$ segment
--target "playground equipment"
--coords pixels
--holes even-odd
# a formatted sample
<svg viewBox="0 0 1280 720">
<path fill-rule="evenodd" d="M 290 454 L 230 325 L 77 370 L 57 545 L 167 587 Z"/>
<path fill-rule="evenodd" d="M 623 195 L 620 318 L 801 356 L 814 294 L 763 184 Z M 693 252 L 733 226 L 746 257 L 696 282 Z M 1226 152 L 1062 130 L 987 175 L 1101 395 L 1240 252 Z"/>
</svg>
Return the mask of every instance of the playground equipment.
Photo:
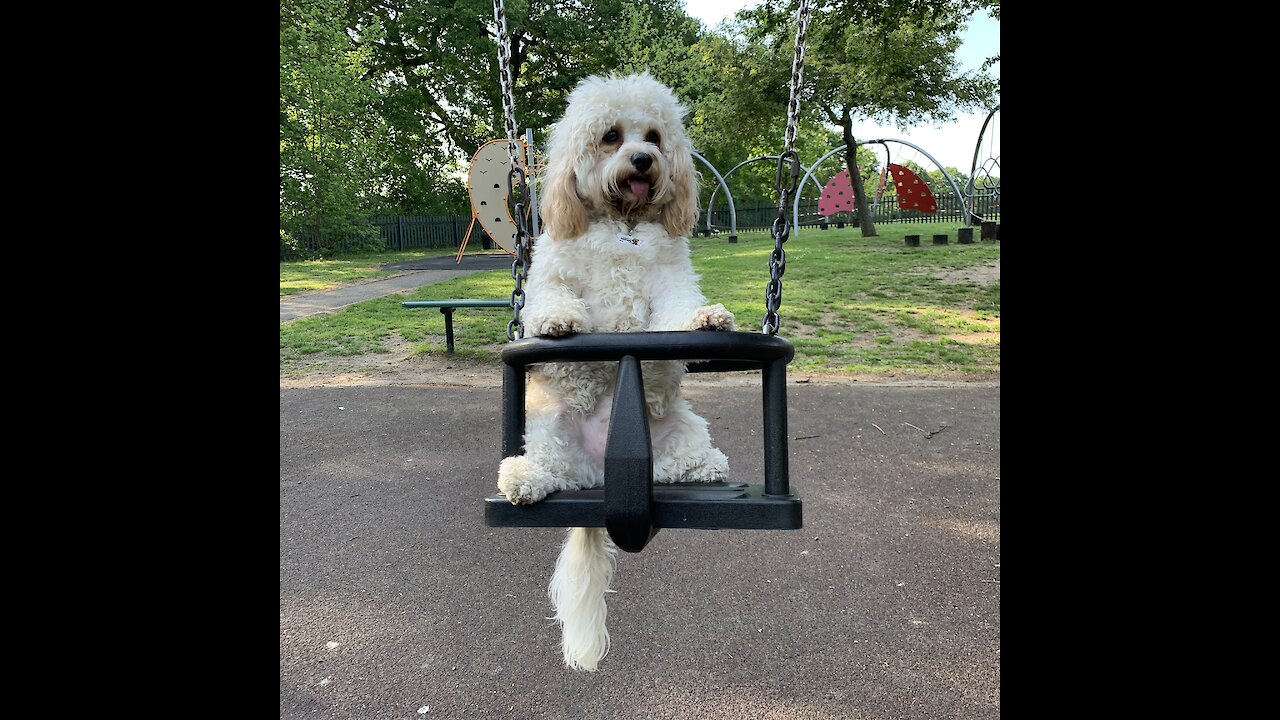
<svg viewBox="0 0 1280 720">
<path fill-rule="evenodd" d="M 732 196 L 727 185 L 728 178 L 738 169 L 755 162 L 766 160 L 777 162 L 779 158 L 773 155 L 767 155 L 751 159 L 737 164 L 727 172 L 722 177 L 709 162 L 702 160 L 712 169 L 719 181 L 719 187 L 724 189 L 730 212 L 731 231 L 728 240 L 731 244 L 737 242 L 737 219 L 736 210 Z M 708 236 L 713 229 L 713 212 L 717 188 L 713 188 L 707 206 L 705 228 Z M 815 177 L 812 181 L 821 188 Z"/>
<path fill-rule="evenodd" d="M 458 261 L 464 252 L 472 231 L 478 222 L 496 244 L 509 253 L 515 253 L 516 226 L 509 212 L 507 178 L 511 168 L 511 161 L 506 151 L 510 140 L 505 138 L 487 142 L 480 147 L 472 158 L 469 170 L 467 184 L 471 205 L 472 218 L 458 253 Z"/>
<path fill-rule="evenodd" d="M 454 261 L 460 262 L 476 223 L 504 250 L 514 255 L 516 229 L 508 201 L 509 189 L 506 182 L 515 158 L 503 150 L 509 148 L 513 142 L 510 138 L 490 140 L 482 145 L 473 156 L 469 167 L 467 183 L 472 218 Z M 526 129 L 526 139 L 521 145 L 526 167 L 532 165 L 529 159 L 532 153 L 532 129 Z M 537 232 L 536 213 L 532 218 L 533 232 Z M 530 191 L 536 201 L 531 184 Z"/>
<path fill-rule="evenodd" d="M 984 221 L 990 222 L 998 218 L 1000 201 L 1000 162 L 998 114 L 1000 109 L 998 105 L 987 115 L 975 146 L 969 181 L 966 188 L 966 194 L 970 199 L 970 224 L 978 224 Z"/>
<path fill-rule="evenodd" d="M 880 144 L 885 148 L 887 158 L 889 143 L 896 143 L 911 148 L 927 158 L 941 173 L 950 186 L 961 203 L 965 203 L 965 196 L 960 190 L 954 179 L 936 159 L 921 147 L 904 140 L 888 138 L 858 141 L 855 147 L 863 145 Z M 847 150 L 843 144 L 827 152 L 805 170 L 804 179 L 806 180 L 814 176 L 817 169 L 824 161 L 836 154 Z M 799 205 L 801 193 L 797 192 L 793 202 L 793 231 L 799 234 Z M 887 161 L 880 166 L 887 167 Z"/>
</svg>

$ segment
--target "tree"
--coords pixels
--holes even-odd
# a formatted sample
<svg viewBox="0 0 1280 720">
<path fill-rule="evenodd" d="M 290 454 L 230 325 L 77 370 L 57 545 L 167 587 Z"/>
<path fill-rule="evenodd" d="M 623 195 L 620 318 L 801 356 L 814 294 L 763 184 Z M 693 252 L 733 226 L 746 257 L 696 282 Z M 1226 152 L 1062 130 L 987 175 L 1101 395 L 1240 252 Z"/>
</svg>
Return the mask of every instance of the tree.
<svg viewBox="0 0 1280 720">
<path fill-rule="evenodd" d="M 384 138 L 383 127 L 375 107 L 377 91 L 362 77 L 369 57 L 352 43 L 343 26 L 344 3 L 337 0 L 282 0 L 280 31 L 280 172 L 281 232 L 297 238 L 302 234 L 319 236 L 323 253 L 325 243 L 351 236 L 371 242 L 378 232 L 364 221 L 363 210 L 379 185 L 378 150 Z"/>
<path fill-rule="evenodd" d="M 810 117 L 840 127 L 848 164 L 856 165 L 857 141 L 852 132 L 853 120 L 858 117 L 896 124 L 903 129 L 923 121 L 948 121 L 957 110 L 990 106 L 999 86 L 984 71 L 957 73 L 955 58 L 964 22 L 976 8 L 994 6 L 998 15 L 998 2 L 959 0 L 928 2 L 921 0 L 877 0 L 873 2 L 831 2 L 813 7 L 808 35 L 801 109 Z M 775 46 L 779 55 L 790 58 L 793 52 L 795 0 L 782 7 L 763 6 L 744 14 L 752 34 Z M 868 208 L 862 172 L 852 173 L 855 201 L 864 238 L 877 234 Z"/>
<path fill-rule="evenodd" d="M 695 149 L 723 174 L 744 161 L 778 153 L 785 125 L 784 72 L 775 66 L 767 49 L 760 44 L 740 42 L 716 33 L 705 33 L 692 48 L 698 60 L 697 70 L 678 77 L 673 87 L 690 108 L 687 125 Z M 734 173 L 730 180 L 735 203 L 763 202 L 771 199 L 776 164 L 763 161 L 746 166 Z M 701 185 L 706 198 L 718 184 L 713 174 L 704 171 Z M 723 192 L 716 195 L 723 202 Z"/>
<path fill-rule="evenodd" d="M 422 202 L 421 196 L 464 195 L 448 180 L 462 171 L 483 142 L 506 136 L 498 62 L 498 32 L 490 0 L 448 0 L 426 3 L 415 0 L 350 0 L 353 11 L 349 29 L 372 54 L 368 76 L 380 84 L 382 115 L 391 129 L 388 170 L 395 202 L 402 207 Z M 583 2 L 579 0 L 514 0 L 504 4 L 518 135 L 533 127 L 537 143 L 562 111 L 567 93 L 586 75 L 651 69 L 658 78 L 670 81 L 689 69 L 689 47 L 697 39 L 698 23 L 684 14 L 678 0 Z"/>
<path fill-rule="evenodd" d="M 402 111 L 413 115 L 428 134 L 439 137 L 447 152 L 468 160 L 485 141 L 506 136 L 498 66 L 497 31 L 490 0 L 458 0 L 424 3 L 411 0 L 355 0 L 359 26 L 380 25 L 386 30 L 370 42 L 375 72 L 383 75 L 392 90 L 403 93 Z M 678 73 L 681 56 L 696 37 L 697 23 L 683 14 L 677 0 L 583 2 L 579 0 L 522 0 L 505 3 L 510 70 L 519 133 L 528 126 L 543 132 L 562 112 L 566 95 L 578 81 L 589 75 L 654 66 L 657 75 Z"/>
<path fill-rule="evenodd" d="M 689 130 L 695 149 L 723 174 L 743 162 L 767 156 L 776 156 L 782 151 L 786 125 L 790 64 L 779 61 L 776 53 L 760 41 L 747 38 L 741 21 L 730 19 L 718 31 L 705 33 L 692 48 L 696 60 L 687 72 L 676 78 L 673 87 L 690 105 Z M 779 196 L 775 186 L 777 163 L 761 161 L 747 165 L 733 173 L 729 183 L 736 204 L 776 202 Z M 796 150 L 802 159 L 813 159 L 827 153 L 840 137 L 822 124 L 802 123 L 797 127 Z M 713 174 L 704 173 L 702 179 L 703 195 L 708 196 L 718 184 Z"/>
</svg>

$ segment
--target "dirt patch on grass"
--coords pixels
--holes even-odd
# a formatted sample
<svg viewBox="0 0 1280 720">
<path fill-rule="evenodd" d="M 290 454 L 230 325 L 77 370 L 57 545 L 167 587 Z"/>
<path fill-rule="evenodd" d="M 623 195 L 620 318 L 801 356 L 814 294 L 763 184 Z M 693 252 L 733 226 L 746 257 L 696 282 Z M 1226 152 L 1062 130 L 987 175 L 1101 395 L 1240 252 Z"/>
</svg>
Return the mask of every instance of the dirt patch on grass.
<svg viewBox="0 0 1280 720">
<path fill-rule="evenodd" d="M 947 284 L 973 283 L 984 286 L 998 283 L 1000 279 L 1000 258 L 989 264 L 973 266 L 955 270 L 935 272 L 929 274 Z"/>
<path fill-rule="evenodd" d="M 974 345 L 998 343 L 1000 339 L 1000 334 L 997 330 L 990 332 L 979 332 L 943 335 L 942 337 L 962 343 Z"/>
<path fill-rule="evenodd" d="M 280 388 L 332 387 L 368 385 L 414 385 L 468 387 L 501 386 L 501 363 L 482 362 L 464 356 L 429 353 L 415 353 L 416 345 L 397 336 L 383 343 L 387 353 L 367 353 L 353 356 L 311 355 L 300 361 L 294 369 L 280 375 Z"/>
</svg>

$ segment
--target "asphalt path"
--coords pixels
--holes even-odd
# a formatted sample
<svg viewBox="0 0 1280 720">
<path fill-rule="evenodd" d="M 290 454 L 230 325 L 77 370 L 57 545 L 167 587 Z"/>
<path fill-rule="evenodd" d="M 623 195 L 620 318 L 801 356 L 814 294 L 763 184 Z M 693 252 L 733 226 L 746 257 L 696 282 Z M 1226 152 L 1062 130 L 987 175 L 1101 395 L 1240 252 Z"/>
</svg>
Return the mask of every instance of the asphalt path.
<svg viewBox="0 0 1280 720">
<path fill-rule="evenodd" d="M 607 616 L 613 645 L 597 673 L 578 673 L 563 667 L 546 590 L 563 530 L 488 528 L 483 523 L 483 497 L 494 493 L 500 452 L 500 389 L 433 386 L 441 378 L 424 378 L 423 385 L 280 389 L 280 718 L 314 718 L 620 718 L 745 719 L 998 718 L 1000 714 L 1000 388 L 994 383 L 938 386 L 790 383 L 787 388 L 791 483 L 804 499 L 804 528 L 796 531 L 661 531 L 641 554 L 620 554 Z M 691 385 L 687 391 L 738 478 L 761 483 L 763 457 L 759 385 Z"/>
<path fill-rule="evenodd" d="M 358 302 L 414 290 L 425 285 L 443 281 L 485 270 L 511 267 L 512 256 L 504 252 L 466 254 L 459 263 L 452 255 L 427 258 L 383 265 L 381 269 L 396 272 L 394 276 L 366 281 L 332 289 L 280 297 L 280 322 L 284 323 L 314 315 L 335 312 Z"/>
</svg>

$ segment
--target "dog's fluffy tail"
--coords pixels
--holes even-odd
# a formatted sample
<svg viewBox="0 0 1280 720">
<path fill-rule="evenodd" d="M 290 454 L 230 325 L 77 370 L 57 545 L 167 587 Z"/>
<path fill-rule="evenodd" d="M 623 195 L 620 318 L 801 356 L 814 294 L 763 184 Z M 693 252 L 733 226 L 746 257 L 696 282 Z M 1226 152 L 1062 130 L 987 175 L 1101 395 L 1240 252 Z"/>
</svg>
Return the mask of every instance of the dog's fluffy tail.
<svg viewBox="0 0 1280 720">
<path fill-rule="evenodd" d="M 570 528 L 556 565 L 549 587 L 549 596 L 557 612 L 554 618 L 562 624 L 562 648 L 565 664 L 576 670 L 594 671 L 609 649 L 609 637 L 606 625 L 607 611 L 605 596 L 612 578 L 617 548 L 609 538 L 605 528 Z"/>
</svg>

